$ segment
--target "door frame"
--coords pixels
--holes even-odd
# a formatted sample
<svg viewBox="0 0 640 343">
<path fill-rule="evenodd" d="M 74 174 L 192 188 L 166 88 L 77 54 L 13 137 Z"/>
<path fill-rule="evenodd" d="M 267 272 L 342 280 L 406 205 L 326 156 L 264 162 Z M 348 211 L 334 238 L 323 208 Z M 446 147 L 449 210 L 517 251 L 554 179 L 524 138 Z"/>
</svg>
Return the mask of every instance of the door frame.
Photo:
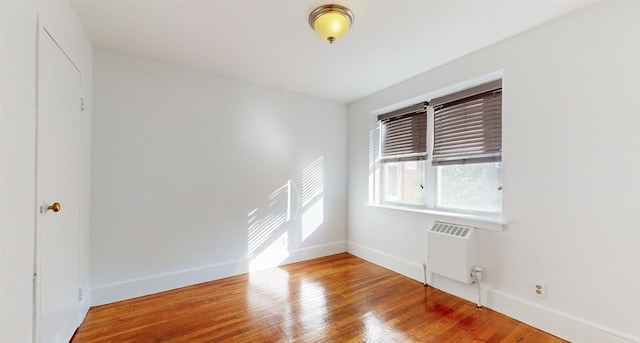
<svg viewBox="0 0 640 343">
<path fill-rule="evenodd" d="M 41 302 L 42 304 L 41 292 L 42 282 L 39 276 L 41 272 L 41 246 L 42 217 L 47 211 L 47 205 L 40 203 L 40 189 L 39 185 L 40 171 L 39 161 L 41 152 L 39 146 L 40 137 L 39 130 L 41 110 L 40 107 L 40 73 L 41 45 L 43 39 L 50 39 L 56 46 L 78 73 L 80 80 L 80 87 L 82 84 L 82 72 L 46 27 L 41 25 L 39 17 L 37 20 L 36 45 L 36 57 L 35 61 L 36 77 L 35 97 L 36 101 L 35 142 L 35 201 L 34 254 L 32 287 L 33 305 L 33 314 L 32 337 L 32 342 L 40 342 L 41 326 Z M 78 106 L 81 106 L 81 89 L 82 88 L 78 88 Z M 78 248 L 77 256 L 78 262 L 78 275 L 80 275 L 79 267 L 80 263 L 80 253 Z M 78 132 L 78 158 L 80 155 L 80 132 Z M 79 302 L 77 311 L 79 314 L 82 308 Z M 78 316 L 76 325 L 80 324 Z M 78 203 L 80 200 L 80 194 L 78 194 Z M 80 281 L 77 286 L 80 287 Z"/>
</svg>

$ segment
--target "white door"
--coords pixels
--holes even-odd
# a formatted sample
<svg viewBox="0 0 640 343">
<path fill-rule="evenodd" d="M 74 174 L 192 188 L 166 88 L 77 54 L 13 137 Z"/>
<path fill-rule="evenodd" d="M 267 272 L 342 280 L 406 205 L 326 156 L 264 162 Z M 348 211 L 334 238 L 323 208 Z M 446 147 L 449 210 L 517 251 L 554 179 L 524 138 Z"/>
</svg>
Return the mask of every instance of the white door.
<svg viewBox="0 0 640 343">
<path fill-rule="evenodd" d="M 40 211 L 37 216 L 37 227 L 35 307 L 36 321 L 35 333 L 37 342 L 68 342 L 78 325 L 79 300 L 79 129 L 81 74 L 49 34 L 43 28 L 39 35 L 38 51 L 37 170 L 37 199 Z M 56 203 L 61 206 L 56 212 Z"/>
</svg>

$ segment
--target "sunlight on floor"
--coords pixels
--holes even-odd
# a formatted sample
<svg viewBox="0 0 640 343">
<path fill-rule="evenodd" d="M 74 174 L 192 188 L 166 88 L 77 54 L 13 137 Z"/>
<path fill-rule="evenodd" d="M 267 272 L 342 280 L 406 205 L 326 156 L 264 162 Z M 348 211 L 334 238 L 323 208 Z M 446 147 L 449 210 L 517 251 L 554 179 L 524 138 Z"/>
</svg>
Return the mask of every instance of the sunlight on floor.
<svg viewBox="0 0 640 343">
<path fill-rule="evenodd" d="M 301 325 L 308 332 L 314 331 L 314 335 L 321 336 L 323 335 L 325 330 L 330 324 L 330 315 L 327 306 L 326 292 L 323 284 L 309 280 L 302 280 L 299 289 L 299 300 L 301 311 L 300 317 Z"/>
<path fill-rule="evenodd" d="M 290 298 L 291 298 L 289 274 L 285 271 L 279 268 L 273 268 L 249 273 L 249 282 L 251 291 L 247 292 L 247 300 L 250 311 L 249 315 L 260 317 L 264 316 L 264 313 L 269 313 L 276 318 L 291 317 L 292 309 Z M 291 336 L 294 329 L 291 322 L 286 320 L 280 320 L 278 330 L 282 330 L 285 336 Z"/>
</svg>

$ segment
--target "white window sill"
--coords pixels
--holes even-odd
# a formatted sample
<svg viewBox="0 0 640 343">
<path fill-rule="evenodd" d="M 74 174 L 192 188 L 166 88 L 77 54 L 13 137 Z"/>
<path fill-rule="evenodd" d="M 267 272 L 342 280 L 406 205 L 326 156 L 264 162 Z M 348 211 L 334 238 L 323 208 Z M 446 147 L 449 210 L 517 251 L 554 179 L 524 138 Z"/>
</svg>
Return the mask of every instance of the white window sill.
<svg viewBox="0 0 640 343">
<path fill-rule="evenodd" d="M 388 204 L 369 204 L 370 207 L 377 208 L 383 210 L 389 210 L 395 212 L 396 214 L 403 213 L 408 214 L 413 213 L 424 214 L 436 217 L 437 221 L 451 222 L 452 223 L 471 226 L 481 229 L 496 231 L 504 231 L 504 227 L 506 226 L 506 222 L 502 216 L 498 215 L 495 216 L 491 215 L 469 214 L 459 213 L 437 210 L 414 208 L 390 205 Z"/>
</svg>

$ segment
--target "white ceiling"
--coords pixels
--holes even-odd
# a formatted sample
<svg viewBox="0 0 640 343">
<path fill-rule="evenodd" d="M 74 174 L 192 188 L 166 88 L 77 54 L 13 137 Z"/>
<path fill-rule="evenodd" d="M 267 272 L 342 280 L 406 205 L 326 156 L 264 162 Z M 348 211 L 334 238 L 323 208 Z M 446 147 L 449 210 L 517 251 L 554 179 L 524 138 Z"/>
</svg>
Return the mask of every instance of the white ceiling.
<svg viewBox="0 0 640 343">
<path fill-rule="evenodd" d="M 354 24 L 346 36 L 331 45 L 317 37 L 308 24 L 308 14 L 316 7 L 333 1 L 305 0 L 70 0 L 95 45 L 129 53 L 212 74 L 243 80 L 262 85 L 344 103 L 351 102 L 589 4 L 596 0 L 342 0 L 338 3 L 351 9 L 355 17 Z"/>
</svg>

